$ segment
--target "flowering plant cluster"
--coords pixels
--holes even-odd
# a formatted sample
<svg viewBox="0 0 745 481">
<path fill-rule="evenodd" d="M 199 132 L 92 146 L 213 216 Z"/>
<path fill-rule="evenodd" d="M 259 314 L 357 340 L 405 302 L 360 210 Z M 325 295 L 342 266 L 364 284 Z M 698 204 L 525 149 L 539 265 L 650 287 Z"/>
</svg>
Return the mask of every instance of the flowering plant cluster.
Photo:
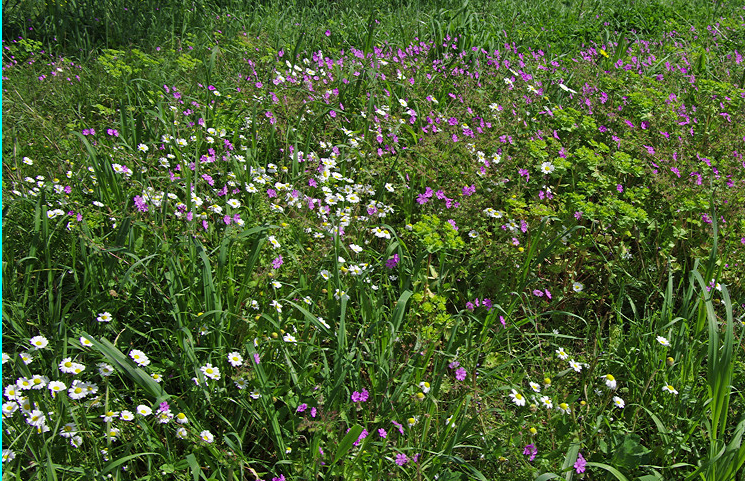
<svg viewBox="0 0 745 481">
<path fill-rule="evenodd" d="M 17 480 L 54 466 L 75 476 L 234 479 L 437 479 L 526 479 L 623 473 L 630 477 L 675 476 L 681 466 L 695 466 L 692 476 L 727 480 L 738 435 L 725 421 L 745 410 L 741 399 L 730 400 L 730 387 L 743 375 L 733 347 L 745 304 L 740 283 L 745 255 L 745 212 L 738 196 L 745 180 L 745 92 L 741 83 L 742 54 L 728 38 L 743 34 L 742 26 L 723 19 L 705 33 L 671 27 L 658 39 L 593 40 L 564 56 L 538 46 L 474 35 L 475 13 L 467 4 L 460 13 L 438 12 L 453 27 L 394 45 L 374 36 L 379 20 L 370 16 L 368 42 L 336 23 L 319 26 L 316 43 L 290 48 L 238 27 L 236 15 L 221 12 L 205 48 L 184 37 L 181 50 L 103 50 L 90 65 L 47 56 L 40 43 L 22 38 L 4 42 L 4 83 L 35 109 L 38 89 L 47 89 L 64 110 L 99 92 L 57 138 L 43 133 L 4 152 L 4 224 L 3 467 Z M 9 106 L 5 129 L 20 130 L 18 106 Z M 722 458 L 708 456 L 723 438 L 734 440 Z M 113 104 L 99 82 L 128 104 Z"/>
</svg>

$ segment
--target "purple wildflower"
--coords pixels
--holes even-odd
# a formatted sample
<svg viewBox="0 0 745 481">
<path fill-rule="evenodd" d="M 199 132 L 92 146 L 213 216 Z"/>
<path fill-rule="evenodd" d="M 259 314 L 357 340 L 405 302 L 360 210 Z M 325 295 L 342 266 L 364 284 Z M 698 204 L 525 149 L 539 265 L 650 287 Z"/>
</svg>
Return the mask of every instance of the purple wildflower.
<svg viewBox="0 0 745 481">
<path fill-rule="evenodd" d="M 145 201 L 140 195 L 134 197 L 134 201 L 135 205 L 140 212 L 148 212 L 148 207 L 146 202 Z"/>
<path fill-rule="evenodd" d="M 380 428 L 379 430 L 378 428 L 378 433 L 381 438 L 387 438 L 387 433 L 384 428 Z"/>
<path fill-rule="evenodd" d="M 396 457 L 396 461 L 395 461 L 397 465 L 401 466 L 405 465 L 408 461 L 408 457 L 404 454 L 403 453 L 399 453 Z"/>
<path fill-rule="evenodd" d="M 392 421 L 392 425 L 393 423 L 397 428 L 402 436 L 404 433 L 403 425 L 395 421 Z"/>
<path fill-rule="evenodd" d="M 532 461 L 531 462 L 535 459 L 537 452 L 537 448 L 532 444 L 530 444 L 525 446 L 523 453 L 524 455 L 529 456 L 529 461 Z"/>
<path fill-rule="evenodd" d="M 368 400 L 369 396 L 369 392 L 365 389 L 364 389 L 360 392 L 354 391 L 351 396 L 352 403 L 353 402 L 365 402 Z"/>
<path fill-rule="evenodd" d="M 297 407 L 296 412 L 301 413 L 299 412 L 304 412 L 308 407 L 309 406 L 305 403 L 302 403 Z"/>
<path fill-rule="evenodd" d="M 272 261 L 272 265 L 273 269 L 278 269 L 282 264 L 283 266 L 283 257 L 280 255 Z"/>
<path fill-rule="evenodd" d="M 460 367 L 460 368 L 456 370 L 455 376 L 458 381 L 464 381 L 467 375 L 467 371 L 462 367 Z"/>
<path fill-rule="evenodd" d="M 576 471 L 576 473 L 581 473 L 585 472 L 586 466 L 586 461 L 583 457 L 581 453 L 579 453 L 576 462 L 574 463 L 574 467 Z"/>
<path fill-rule="evenodd" d="M 368 435 L 369 434 L 367 430 L 365 429 L 363 429 L 363 430 L 358 438 L 358 440 L 353 443 L 355 447 L 356 446 L 359 446 L 360 442 L 365 439 Z"/>
<path fill-rule="evenodd" d="M 394 254 L 391 258 L 387 260 L 385 265 L 388 269 L 392 269 L 396 267 L 400 260 L 398 254 Z"/>
</svg>

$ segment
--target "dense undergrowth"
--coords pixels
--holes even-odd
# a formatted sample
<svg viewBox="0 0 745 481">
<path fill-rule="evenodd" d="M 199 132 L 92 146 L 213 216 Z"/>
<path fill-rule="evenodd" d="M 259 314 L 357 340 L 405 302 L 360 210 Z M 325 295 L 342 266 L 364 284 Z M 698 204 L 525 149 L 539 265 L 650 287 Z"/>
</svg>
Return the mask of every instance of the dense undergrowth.
<svg viewBox="0 0 745 481">
<path fill-rule="evenodd" d="M 745 115 L 744 10 L 728 3 L 676 2 L 447 3 L 381 2 L 363 8 L 343 1 L 317 6 L 293 3 L 194 2 L 190 9 L 142 1 L 3 5 L 3 479 L 620 479 L 735 479 L 745 459 L 741 348 L 745 251 Z"/>
</svg>

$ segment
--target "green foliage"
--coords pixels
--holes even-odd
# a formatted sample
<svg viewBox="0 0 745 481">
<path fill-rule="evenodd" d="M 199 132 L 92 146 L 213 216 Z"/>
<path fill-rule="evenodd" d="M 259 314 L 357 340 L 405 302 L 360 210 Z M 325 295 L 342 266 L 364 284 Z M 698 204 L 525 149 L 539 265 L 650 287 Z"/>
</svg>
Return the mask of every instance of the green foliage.
<svg viewBox="0 0 745 481">
<path fill-rule="evenodd" d="M 735 389 L 745 376 L 740 358 L 745 225 L 742 194 L 743 80 L 738 40 L 745 35 L 736 5 L 698 1 L 496 3 L 488 0 L 421 2 L 277 2 L 197 1 L 188 7 L 114 1 L 4 4 L 3 295 L 4 478 L 13 479 L 346 479 L 735 479 L 745 462 L 745 405 Z"/>
<path fill-rule="evenodd" d="M 464 247 L 465 243 L 461 237 L 457 234 L 455 227 L 448 222 L 443 222 L 435 215 L 424 215 L 422 220 L 413 225 L 413 231 L 428 253 L 434 253 L 446 249 L 454 251 Z"/>
</svg>

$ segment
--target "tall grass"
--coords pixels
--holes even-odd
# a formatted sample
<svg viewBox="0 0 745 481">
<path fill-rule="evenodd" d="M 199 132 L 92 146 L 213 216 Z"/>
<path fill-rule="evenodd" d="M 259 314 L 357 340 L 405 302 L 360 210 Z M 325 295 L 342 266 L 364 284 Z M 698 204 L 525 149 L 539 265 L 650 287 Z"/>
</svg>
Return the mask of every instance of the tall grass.
<svg viewBox="0 0 745 481">
<path fill-rule="evenodd" d="M 453 479 L 736 479 L 745 460 L 742 398 L 732 396 L 743 374 L 739 352 L 742 320 L 743 211 L 739 196 L 743 111 L 738 40 L 744 31 L 731 4 L 625 2 L 375 2 L 365 6 L 342 2 L 195 2 L 185 9 L 148 2 L 9 4 L 8 31 L 34 25 L 33 35 L 6 39 L 4 127 L 3 195 L 4 469 L 7 479 Z"/>
</svg>

